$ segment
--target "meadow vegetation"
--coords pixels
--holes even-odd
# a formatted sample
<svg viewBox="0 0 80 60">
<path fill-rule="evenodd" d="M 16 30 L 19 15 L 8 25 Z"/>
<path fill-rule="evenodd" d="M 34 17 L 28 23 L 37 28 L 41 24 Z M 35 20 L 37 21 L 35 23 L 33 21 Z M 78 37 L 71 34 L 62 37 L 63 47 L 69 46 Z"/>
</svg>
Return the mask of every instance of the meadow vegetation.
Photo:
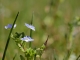
<svg viewBox="0 0 80 60">
<path fill-rule="evenodd" d="M 35 47 L 37 48 L 42 46 L 46 40 L 48 36 L 49 34 L 49 36 L 46 48 L 45 48 L 43 53 L 41 57 L 41 60 L 78 60 L 79 58 L 80 52 L 80 48 L 79 46 L 80 42 L 79 38 L 80 40 L 80 25 L 79 27 L 80 23 L 80 0 L 0 0 L 0 60 L 2 59 L 3 54 L 7 40 L 10 30 L 9 29 L 5 29 L 5 26 L 11 23 L 12 25 L 13 23 L 17 13 L 19 12 L 18 19 L 17 17 L 16 25 L 17 25 L 15 29 L 12 30 L 13 34 L 15 34 L 15 32 L 22 33 L 20 32 L 24 32 L 26 36 L 27 34 L 29 37 L 30 33 L 30 30 L 27 28 L 26 28 L 24 23 L 29 23 L 30 25 L 32 17 L 32 13 L 34 12 L 33 22 L 32 25 L 34 25 L 35 29 L 36 30 L 32 32 L 32 39 L 33 37 L 34 41 L 32 41 L 32 47 L 35 48 Z M 15 56 L 15 59 L 14 60 L 20 60 L 20 55 L 23 55 L 24 57 L 24 54 L 18 47 L 13 39 L 11 39 L 9 43 L 9 44 L 5 58 L 5 60 L 12 60 Z M 26 42 L 26 46 L 28 47 L 29 43 Z M 36 60 L 40 60 L 37 56 Z"/>
</svg>

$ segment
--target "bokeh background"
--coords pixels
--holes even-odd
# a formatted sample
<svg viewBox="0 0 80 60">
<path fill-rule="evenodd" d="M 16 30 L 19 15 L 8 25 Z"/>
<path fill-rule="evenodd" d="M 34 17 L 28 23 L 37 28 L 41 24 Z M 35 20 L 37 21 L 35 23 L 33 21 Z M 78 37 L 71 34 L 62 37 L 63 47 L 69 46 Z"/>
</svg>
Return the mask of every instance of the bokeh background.
<svg viewBox="0 0 80 60">
<path fill-rule="evenodd" d="M 18 11 L 21 13 L 19 15 L 16 23 L 17 25 L 16 29 L 14 29 L 13 33 L 18 32 L 25 32 L 26 35 L 29 35 L 29 29 L 24 26 L 24 23 L 30 23 L 32 15 L 33 10 L 34 11 L 34 15 L 33 24 L 35 26 L 36 30 L 35 33 L 33 30 L 33 36 L 34 40 L 32 44 L 34 48 L 35 47 L 39 47 L 44 43 L 47 38 L 48 35 L 50 35 L 49 40 L 47 44 L 47 47 L 45 51 L 42 56 L 42 59 L 45 60 L 55 60 L 53 59 L 54 57 L 54 49 L 59 58 L 59 60 L 63 60 L 62 59 L 64 56 L 67 48 L 67 44 L 66 40 L 65 35 L 68 31 L 68 27 L 67 25 L 69 22 L 74 20 L 76 16 L 80 16 L 80 0 L 0 0 L 0 60 L 1 60 L 3 54 L 4 48 L 6 44 L 7 39 L 9 34 L 9 30 L 7 30 L 3 27 L 6 25 L 10 23 L 13 23 L 14 20 Z M 17 54 L 16 56 L 16 60 L 20 60 L 19 55 L 22 54 L 23 54 L 18 48 L 13 40 L 11 38 L 9 45 L 6 56 L 6 59 L 4 60 L 12 60 L 12 58 L 13 58 L 15 54 Z M 78 33 L 74 38 L 74 43 L 75 41 L 73 51 L 71 58 L 75 58 L 74 59 L 80 54 L 80 45 L 79 47 L 80 41 L 80 33 Z M 77 27 L 74 32 L 76 32 L 80 30 L 79 27 Z"/>
</svg>

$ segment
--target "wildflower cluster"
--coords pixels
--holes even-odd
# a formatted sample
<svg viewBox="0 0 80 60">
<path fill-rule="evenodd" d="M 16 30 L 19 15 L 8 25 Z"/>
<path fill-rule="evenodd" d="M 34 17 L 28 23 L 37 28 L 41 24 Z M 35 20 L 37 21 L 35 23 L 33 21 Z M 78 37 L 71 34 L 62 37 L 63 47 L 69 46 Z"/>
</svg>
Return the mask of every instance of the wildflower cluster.
<svg viewBox="0 0 80 60">
<path fill-rule="evenodd" d="M 35 40 L 31 38 L 32 37 L 26 36 L 22 36 L 24 37 L 20 38 L 20 40 L 28 42 Z M 35 27 L 32 25 L 25 23 L 25 26 L 35 31 Z M 5 29 L 9 29 L 12 28 L 12 24 L 7 24 L 9 25 L 5 26 Z M 17 38 L 19 38 L 19 36 L 25 34 L 23 33 L 18 34 L 20 33 L 15 33 L 18 35 L 14 37 Z M 16 25 L 16 23 L 14 26 L 15 29 Z"/>
<path fill-rule="evenodd" d="M 30 36 L 24 35 L 26 34 L 24 32 L 20 32 L 22 33 L 15 32 L 15 34 L 12 34 L 11 32 L 11 37 L 16 43 L 16 44 L 19 48 L 25 55 L 25 56 L 27 59 L 28 60 L 34 60 L 32 59 L 36 60 L 37 55 L 38 57 L 39 55 L 40 59 L 43 52 L 46 47 L 46 46 L 48 39 L 46 41 L 40 48 L 32 48 L 30 45 L 27 49 L 25 46 L 26 42 L 30 43 L 35 40 Z M 23 24 L 28 28 L 29 28 L 31 32 L 33 30 L 34 31 L 35 31 L 35 27 L 31 24 L 24 23 L 26 24 Z M 15 23 L 14 26 L 12 24 L 7 24 L 9 25 L 5 26 L 5 29 L 11 29 L 12 27 L 13 26 L 13 28 L 16 28 L 17 25 Z M 32 34 L 33 33 L 31 33 L 31 34 Z M 21 54 L 21 56 L 22 56 L 22 55 Z"/>
</svg>

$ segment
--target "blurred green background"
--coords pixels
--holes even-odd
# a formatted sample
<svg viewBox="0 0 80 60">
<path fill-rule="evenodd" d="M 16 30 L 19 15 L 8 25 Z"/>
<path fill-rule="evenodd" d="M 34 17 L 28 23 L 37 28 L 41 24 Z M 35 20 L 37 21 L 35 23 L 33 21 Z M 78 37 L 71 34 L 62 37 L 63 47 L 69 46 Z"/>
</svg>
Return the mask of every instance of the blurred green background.
<svg viewBox="0 0 80 60">
<path fill-rule="evenodd" d="M 16 23 L 17 25 L 16 29 L 14 29 L 13 33 L 18 32 L 25 32 L 26 35 L 29 35 L 29 29 L 24 26 L 24 23 L 30 23 L 32 15 L 33 10 L 34 12 L 34 16 L 33 25 L 34 25 L 36 29 L 35 33 L 33 30 L 33 36 L 34 40 L 32 44 L 33 44 L 33 47 L 39 47 L 44 43 L 47 38 L 48 35 L 50 35 L 46 50 L 45 51 L 42 56 L 42 59 L 49 60 L 53 60 L 53 51 L 54 49 L 57 55 L 58 55 L 60 60 L 62 60 L 63 57 L 66 51 L 67 47 L 66 48 L 67 44 L 66 39 L 65 40 L 65 35 L 68 31 L 68 27 L 67 26 L 68 22 L 73 21 L 76 16 L 80 16 L 80 0 L 0 0 L 0 60 L 1 60 L 4 49 L 6 42 L 7 39 L 9 34 L 9 30 L 4 29 L 4 26 L 10 23 L 13 23 L 14 20 L 18 11 L 20 12 L 19 17 L 18 15 L 18 19 Z M 18 48 L 13 40 L 11 38 L 9 45 L 6 56 L 6 59 L 4 60 L 12 60 L 12 58 L 13 58 L 15 54 L 17 54 L 16 56 L 16 60 L 20 60 L 19 55 L 22 54 L 20 50 Z M 79 33 L 75 36 L 74 40 L 75 44 L 74 42 L 73 55 L 75 55 L 75 57 L 79 55 L 80 53 L 80 49 L 79 45 L 80 41 L 79 38 L 80 40 L 80 33 Z M 79 27 L 77 27 L 74 32 L 76 32 L 80 30 Z"/>
</svg>

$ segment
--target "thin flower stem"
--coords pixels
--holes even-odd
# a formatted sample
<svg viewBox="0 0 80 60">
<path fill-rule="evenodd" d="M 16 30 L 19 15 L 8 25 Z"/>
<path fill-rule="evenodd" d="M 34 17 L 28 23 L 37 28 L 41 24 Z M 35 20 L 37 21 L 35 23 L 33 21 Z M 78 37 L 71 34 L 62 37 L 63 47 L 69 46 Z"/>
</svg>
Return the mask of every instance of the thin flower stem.
<svg viewBox="0 0 80 60">
<path fill-rule="evenodd" d="M 15 22 L 16 22 L 19 12 L 18 12 L 15 19 L 13 23 L 13 25 L 10 31 L 6 44 L 3 55 L 2 60 L 6 59 L 5 58 L 6 53 L 9 43 L 11 34 L 14 27 Z"/>
<path fill-rule="evenodd" d="M 71 26 L 70 25 L 70 29 L 69 40 L 68 50 L 66 55 L 63 60 L 68 60 L 72 51 L 73 45 L 73 37 L 72 32 L 73 34 L 73 28 L 75 27 Z"/>
<path fill-rule="evenodd" d="M 67 49 L 72 50 L 73 46 L 73 35 L 72 35 L 74 27 L 72 26 L 70 31 L 69 40 L 69 48 Z"/>
<path fill-rule="evenodd" d="M 32 37 L 32 30 L 30 30 L 30 37 Z M 31 47 L 31 42 L 29 42 L 29 47 Z"/>
<path fill-rule="evenodd" d="M 32 25 L 33 21 L 33 14 L 35 13 L 32 13 L 31 25 Z M 30 28 L 30 37 L 32 37 L 32 30 Z M 31 47 L 31 42 L 29 42 L 29 47 Z"/>
</svg>

